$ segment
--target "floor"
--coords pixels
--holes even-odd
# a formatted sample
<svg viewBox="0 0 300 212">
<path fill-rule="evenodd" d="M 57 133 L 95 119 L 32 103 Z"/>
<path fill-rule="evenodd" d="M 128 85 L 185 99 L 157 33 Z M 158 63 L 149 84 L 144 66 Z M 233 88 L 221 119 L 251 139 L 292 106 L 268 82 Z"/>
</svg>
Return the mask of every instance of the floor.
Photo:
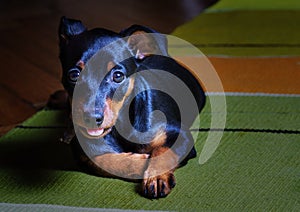
<svg viewBox="0 0 300 212">
<path fill-rule="evenodd" d="M 50 94 L 62 88 L 60 81 L 61 69 L 58 58 L 57 33 L 58 21 L 62 15 L 82 20 L 89 28 L 100 27 L 108 28 L 112 30 L 118 31 L 135 23 L 149 26 L 163 33 L 170 33 L 178 26 L 188 21 L 200 13 L 204 9 L 218 0 L 168 0 L 160 1 L 146 0 L 142 1 L 138 0 L 103 0 L 99 1 L 87 0 L 83 2 L 72 0 L 29 0 L 27 1 L 15 0 L 1 2 L 0 15 L 0 59 L 2 66 L 0 70 L 1 75 L 0 82 L 0 103 L 1 107 L 0 112 L 0 136 L 41 109 L 45 105 Z"/>
</svg>

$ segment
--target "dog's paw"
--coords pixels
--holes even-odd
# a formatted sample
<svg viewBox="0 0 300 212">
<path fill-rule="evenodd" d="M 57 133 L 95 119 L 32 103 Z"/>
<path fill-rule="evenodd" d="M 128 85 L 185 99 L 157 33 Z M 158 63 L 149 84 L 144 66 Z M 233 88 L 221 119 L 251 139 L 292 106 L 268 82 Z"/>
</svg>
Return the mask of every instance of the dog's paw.
<svg viewBox="0 0 300 212">
<path fill-rule="evenodd" d="M 158 176 L 146 178 L 148 174 L 146 170 L 145 175 L 145 177 L 143 181 L 142 187 L 142 191 L 144 196 L 151 199 L 156 198 L 166 197 L 176 185 L 175 178 L 173 172 L 168 172 L 164 174 Z"/>
<path fill-rule="evenodd" d="M 59 138 L 59 141 L 66 144 L 70 144 L 72 140 L 75 136 L 75 131 L 73 130 L 67 130 L 66 132 L 65 130 L 63 137 Z"/>
</svg>

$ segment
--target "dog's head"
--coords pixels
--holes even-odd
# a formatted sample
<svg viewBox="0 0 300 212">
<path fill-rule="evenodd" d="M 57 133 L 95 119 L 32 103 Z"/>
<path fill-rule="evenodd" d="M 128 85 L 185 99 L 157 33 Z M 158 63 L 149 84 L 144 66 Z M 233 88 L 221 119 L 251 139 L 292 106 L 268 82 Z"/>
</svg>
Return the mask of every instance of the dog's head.
<svg viewBox="0 0 300 212">
<path fill-rule="evenodd" d="M 77 91 L 76 102 L 73 102 L 73 122 L 83 135 L 89 138 L 97 138 L 102 137 L 108 134 L 118 119 L 119 113 L 126 99 L 132 92 L 135 84 L 135 80 L 133 74 L 143 59 L 152 54 L 158 54 L 167 55 L 166 40 L 160 38 L 158 39 L 146 33 L 154 33 L 154 30 L 138 25 L 134 25 L 118 33 L 113 32 L 109 30 L 99 28 L 88 30 L 80 21 L 69 19 L 63 17 L 60 22 L 59 33 L 60 59 L 63 70 L 62 83 L 72 99 L 75 86 Z"/>
<path fill-rule="evenodd" d="M 58 34 L 59 38 L 59 56 L 61 63 L 63 71 L 62 82 L 70 97 L 72 97 L 73 91 L 80 74 L 88 60 L 100 49 L 117 39 L 120 38 L 120 35 L 116 33 L 109 30 L 99 28 L 95 29 L 89 30 L 83 25 L 81 21 L 62 17 L 60 22 Z"/>
</svg>

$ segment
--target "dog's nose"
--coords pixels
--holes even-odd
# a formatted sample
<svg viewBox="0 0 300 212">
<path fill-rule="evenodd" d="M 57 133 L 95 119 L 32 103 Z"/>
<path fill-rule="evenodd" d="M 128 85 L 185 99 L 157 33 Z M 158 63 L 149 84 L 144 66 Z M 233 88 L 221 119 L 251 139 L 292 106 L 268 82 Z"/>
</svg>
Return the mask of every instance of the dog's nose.
<svg viewBox="0 0 300 212">
<path fill-rule="evenodd" d="M 95 120 L 96 122 L 96 124 L 99 128 L 102 123 L 103 123 L 104 117 L 100 115 L 98 115 Z"/>
<path fill-rule="evenodd" d="M 86 124 L 91 127 L 94 126 L 101 127 L 99 126 L 103 123 L 104 117 L 102 114 L 93 114 L 92 116 L 92 114 L 88 112 L 84 112 L 84 120 L 85 124 Z"/>
</svg>

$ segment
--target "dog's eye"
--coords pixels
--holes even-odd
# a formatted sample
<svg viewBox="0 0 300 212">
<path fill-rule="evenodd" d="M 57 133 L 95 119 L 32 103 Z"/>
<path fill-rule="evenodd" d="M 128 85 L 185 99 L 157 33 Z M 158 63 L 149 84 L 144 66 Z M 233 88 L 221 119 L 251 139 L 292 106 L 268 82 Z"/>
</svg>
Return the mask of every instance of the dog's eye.
<svg viewBox="0 0 300 212">
<path fill-rule="evenodd" d="M 70 70 L 69 69 L 68 76 L 68 77 L 70 81 L 75 83 L 75 81 L 76 83 L 78 79 L 80 74 L 80 70 L 78 68 L 74 68 Z"/>
<path fill-rule="evenodd" d="M 120 71 L 115 71 L 113 74 L 112 78 L 114 82 L 118 83 L 122 83 L 120 82 L 124 81 L 125 77 L 124 73 Z"/>
</svg>

